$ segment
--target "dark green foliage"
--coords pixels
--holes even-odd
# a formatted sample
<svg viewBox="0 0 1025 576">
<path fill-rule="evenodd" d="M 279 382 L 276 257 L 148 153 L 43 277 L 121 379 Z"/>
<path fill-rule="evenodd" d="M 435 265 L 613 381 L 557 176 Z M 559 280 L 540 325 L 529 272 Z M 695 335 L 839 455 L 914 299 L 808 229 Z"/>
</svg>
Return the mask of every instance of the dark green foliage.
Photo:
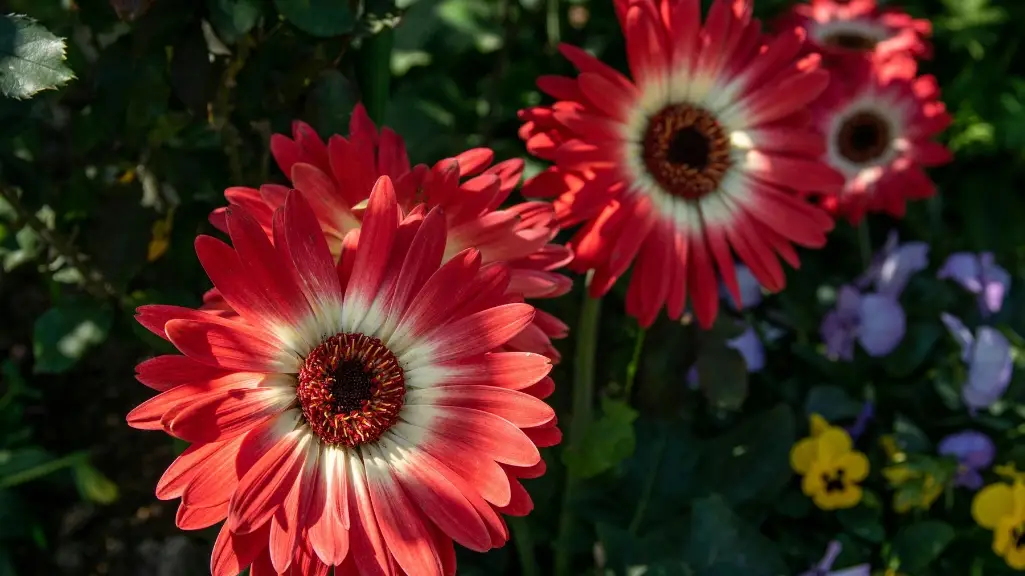
<svg viewBox="0 0 1025 576">
<path fill-rule="evenodd" d="M 547 101 L 534 86 L 538 75 L 573 73 L 555 49 L 560 40 L 583 46 L 622 71 L 627 60 L 611 0 L 366 0 L 75 0 L 8 0 L 2 9 L 26 16 L 0 16 L 0 94 L 0 215 L 0 574 L 152 574 L 153 549 L 180 535 L 174 524 L 176 503 L 158 501 L 152 493 L 161 473 L 184 447 L 159 434 L 132 430 L 123 421 L 127 412 L 154 393 L 132 379 L 138 361 L 174 348 L 133 321 L 133 310 L 146 302 L 197 306 L 209 284 L 192 249 L 196 234 L 218 234 L 206 220 L 227 187 L 286 182 L 267 149 L 271 133 L 289 133 L 293 119 L 308 121 L 323 137 L 346 132 L 352 108 L 359 101 L 404 138 L 413 162 L 429 163 L 481 145 L 495 149 L 497 159 L 524 157 L 531 175 L 546 165 L 527 155 L 517 135 L 517 110 Z M 818 561 L 830 539 L 845 545 L 836 568 L 867 562 L 880 572 L 892 566 L 907 576 L 998 575 L 1011 573 L 990 551 L 991 535 L 972 524 L 967 490 L 949 489 L 927 511 L 893 512 L 894 494 L 919 495 L 913 485 L 894 491 L 881 476 L 887 460 L 877 440 L 891 433 L 916 469 L 949 476 L 952 464 L 933 454 L 941 437 L 971 426 L 994 437 L 1000 458 L 1024 468 L 1025 379 L 1017 373 L 1003 402 L 971 419 L 959 399 L 965 371 L 956 345 L 937 318 L 942 310 L 978 322 L 974 299 L 933 274 L 950 252 L 990 250 L 1015 279 L 1004 310 L 992 321 L 1010 338 L 1020 363 L 1025 342 L 1025 195 L 1025 54 L 1020 45 L 1025 3 L 1015 0 L 909 0 L 891 3 L 933 21 L 935 56 L 922 69 L 937 76 L 954 123 L 943 137 L 958 160 L 931 172 L 941 194 L 910 206 L 906 219 L 868 218 L 873 247 L 881 247 L 890 228 L 931 245 L 930 268 L 916 277 L 901 300 L 908 314 L 908 335 L 892 356 L 874 360 L 859 352 L 851 364 L 826 359 L 817 329 L 831 302 L 825 295 L 863 270 L 855 229 L 840 223 L 822 252 L 803 251 L 801 271 L 788 271 L 786 290 L 750 312 L 725 311 L 711 333 L 661 319 L 648 331 L 640 359 L 634 359 L 636 323 L 624 314 L 625 281 L 604 298 L 596 369 L 597 413 L 577 450 L 546 449 L 547 475 L 525 482 L 536 504 L 531 516 L 511 524 L 513 542 L 487 555 L 458 550 L 460 575 L 552 574 L 552 559 L 564 545 L 574 574 L 632 574 L 696 576 L 797 575 Z M 790 447 L 807 433 L 807 417 L 813 411 L 842 426 L 853 422 L 865 400 L 874 400 L 877 416 L 857 445 L 873 462 L 861 505 L 839 513 L 817 510 L 804 495 L 788 464 Z M 750 375 L 728 342 L 744 326 L 781 328 L 784 335 L 768 344 L 766 370 Z M 573 335 L 557 344 L 565 359 L 551 374 L 559 386 L 551 399 L 568 431 L 575 341 Z M 576 328 L 582 278 L 573 293 L 540 306 Z M 792 4 L 791 0 L 756 0 L 757 15 L 768 18 Z M 581 480 L 564 511 L 561 500 L 568 465 Z M 185 539 L 205 556 L 214 536 L 202 530 Z M 560 516 L 572 514 L 570 541 L 557 542 Z M 697 389 L 688 388 L 686 374 L 698 365 Z"/>
</svg>

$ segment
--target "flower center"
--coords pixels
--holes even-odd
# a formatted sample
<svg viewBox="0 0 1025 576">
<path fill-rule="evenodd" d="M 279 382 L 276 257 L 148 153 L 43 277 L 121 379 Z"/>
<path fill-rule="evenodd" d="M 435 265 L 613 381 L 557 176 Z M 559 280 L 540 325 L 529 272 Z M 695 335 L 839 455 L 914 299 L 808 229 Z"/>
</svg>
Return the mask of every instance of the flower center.
<svg viewBox="0 0 1025 576">
<path fill-rule="evenodd" d="M 647 170 L 666 192 L 683 199 L 696 200 L 716 190 L 730 165 L 730 144 L 725 132 L 714 116 L 702 109 L 686 104 L 668 105 L 649 120 L 643 143 L 643 157 Z"/>
<path fill-rule="evenodd" d="M 405 396 L 404 374 L 394 354 L 378 339 L 361 334 L 339 333 L 325 340 L 308 355 L 299 372 L 297 394 L 306 422 L 325 444 L 353 447 L 374 441 L 397 421 Z"/>
<path fill-rule="evenodd" d="M 850 50 L 866 52 L 874 50 L 879 41 L 868 35 L 851 31 L 842 31 L 829 34 L 823 38 L 822 44 L 829 46 Z"/>
<path fill-rule="evenodd" d="M 822 475 L 822 479 L 825 485 L 825 489 L 827 493 L 839 492 L 843 492 L 846 485 L 844 477 L 845 473 L 843 469 L 839 469 L 832 474 L 825 472 Z"/>
<path fill-rule="evenodd" d="M 1011 533 L 1015 549 L 1019 550 L 1025 548 L 1025 525 L 1020 525 L 1012 529 Z"/>
<path fill-rule="evenodd" d="M 839 153 L 849 161 L 860 164 L 868 163 L 883 157 L 889 148 L 891 137 L 889 124 L 880 116 L 871 112 L 858 112 L 845 120 L 841 126 L 837 136 L 837 142 Z"/>
</svg>

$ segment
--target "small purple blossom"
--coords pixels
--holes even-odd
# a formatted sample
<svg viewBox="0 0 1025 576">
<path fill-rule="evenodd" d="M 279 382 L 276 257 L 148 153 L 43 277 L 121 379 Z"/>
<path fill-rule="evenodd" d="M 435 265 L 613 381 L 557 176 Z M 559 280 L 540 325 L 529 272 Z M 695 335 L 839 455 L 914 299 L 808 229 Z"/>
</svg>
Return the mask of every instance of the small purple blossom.
<svg viewBox="0 0 1025 576">
<path fill-rule="evenodd" d="M 756 306 L 761 303 L 763 297 L 762 288 L 760 284 L 746 265 L 738 264 L 736 267 L 736 273 L 742 306 L 738 306 L 734 299 L 725 288 L 724 285 L 720 287 L 721 293 L 731 308 L 738 311 L 742 309 L 751 308 Z"/>
<path fill-rule="evenodd" d="M 876 293 L 862 294 L 853 286 L 847 285 L 841 287 L 838 297 L 836 307 L 825 316 L 820 328 L 820 332 L 830 357 L 850 361 L 854 358 L 854 342 L 858 341 L 869 356 L 878 357 L 887 355 L 897 347 L 905 333 L 905 315 L 903 309 L 892 295 Z"/>
<path fill-rule="evenodd" d="M 989 252 L 983 252 L 978 255 L 966 252 L 952 253 L 936 276 L 941 279 L 952 279 L 971 293 L 977 295 L 980 309 L 983 315 L 993 314 L 1001 309 L 1005 295 L 1009 288 L 1011 280 L 1011 276 L 1006 270 L 995 263 L 993 254 Z"/>
<path fill-rule="evenodd" d="M 856 418 L 855 422 L 850 425 L 847 430 L 854 441 L 863 434 L 868 424 L 874 416 L 874 406 L 872 402 L 866 401 Z"/>
<path fill-rule="evenodd" d="M 942 313 L 941 318 L 951 334 L 961 347 L 961 358 L 968 366 L 968 378 L 962 389 L 962 398 L 971 411 L 987 408 L 1001 398 L 1008 387 L 1012 374 L 1012 361 L 1009 341 L 997 330 L 988 326 L 980 326 L 974 335 L 959 319 L 947 313 Z"/>
<path fill-rule="evenodd" d="M 870 576 L 870 564 L 862 564 L 841 570 L 832 570 L 832 567 L 842 550 L 842 546 L 839 542 L 834 540 L 829 543 L 825 554 L 821 560 L 813 567 L 808 571 L 804 572 L 799 576 Z"/>
<path fill-rule="evenodd" d="M 912 275 L 924 269 L 928 266 L 929 245 L 923 242 L 911 242 L 900 244 L 898 234 L 893 230 L 889 235 L 886 243 L 883 248 L 874 258 L 868 269 L 855 281 L 855 285 L 861 290 L 865 290 L 869 285 L 874 285 L 877 293 L 886 295 L 898 300 Z"/>
<path fill-rule="evenodd" d="M 740 353 L 745 363 L 748 373 L 760 372 L 765 367 L 766 356 L 764 345 L 753 327 L 749 326 L 742 334 L 726 341 L 726 345 Z M 688 387 L 695 390 L 698 386 L 698 372 L 696 362 L 688 371 L 686 378 Z"/>
<path fill-rule="evenodd" d="M 995 456 L 995 447 L 991 439 L 983 433 L 971 430 L 967 430 L 949 435 L 942 439 L 938 447 L 938 453 L 942 455 L 951 456 L 957 459 L 959 466 L 954 479 L 954 484 L 972 490 L 978 490 L 983 486 L 983 480 L 980 471 L 991 466 Z"/>
</svg>

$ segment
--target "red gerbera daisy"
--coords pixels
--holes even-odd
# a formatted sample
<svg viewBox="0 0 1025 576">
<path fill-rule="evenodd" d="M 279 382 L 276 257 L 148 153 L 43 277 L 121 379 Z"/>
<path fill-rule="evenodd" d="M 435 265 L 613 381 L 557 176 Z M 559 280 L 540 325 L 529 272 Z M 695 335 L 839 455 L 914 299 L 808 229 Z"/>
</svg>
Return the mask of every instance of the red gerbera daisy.
<svg viewBox="0 0 1025 576">
<path fill-rule="evenodd" d="M 524 134 L 561 142 L 554 152 L 556 167 L 536 177 L 524 191 L 527 196 L 553 196 L 561 225 L 587 222 L 571 241 L 576 269 L 595 269 L 590 294 L 602 296 L 636 259 L 627 295 L 627 311 L 649 326 L 665 304 L 672 319 L 682 316 L 688 294 L 700 325 L 710 326 L 718 313 L 717 269 L 734 299 L 740 298 L 731 248 L 768 290 L 780 290 L 785 278 L 777 254 L 793 266 L 800 264 L 792 244 L 821 247 L 832 225 L 827 214 L 797 198 L 794 191 L 839 187 L 843 178 L 819 161 L 825 144 L 803 109 L 823 91 L 829 79 L 813 55 L 798 61 L 804 32 L 793 28 L 765 44 L 749 0 L 716 0 L 703 27 L 699 0 L 672 0 L 658 4 L 651 0 L 617 1 L 616 6 L 624 32 L 633 82 L 578 48 L 562 45 L 561 52 L 581 71 L 577 78 L 541 77 L 538 87 L 559 100 L 548 109 L 525 110 L 522 118 L 535 123 Z"/>
<path fill-rule="evenodd" d="M 896 217 L 903 217 L 907 201 L 927 198 L 935 195 L 936 187 L 922 169 L 947 163 L 953 158 L 948 148 L 931 140 L 951 123 L 951 118 L 939 97 L 940 93 L 935 77 L 929 75 L 908 79 L 867 63 L 848 66 L 843 75 L 835 74 L 829 87 L 813 108 L 818 125 L 827 138 L 826 161 L 846 177 L 846 185 L 840 194 L 827 194 L 822 197 L 823 207 L 857 224 L 867 211 L 884 212 Z"/>
<path fill-rule="evenodd" d="M 411 166 L 402 138 L 389 128 L 377 129 L 361 104 L 352 113 L 349 139 L 335 134 L 326 145 L 309 125 L 298 121 L 293 124 L 293 138 L 275 134 L 271 140 L 271 151 L 281 169 L 315 209 L 333 255 L 339 256 L 345 234 L 361 226 L 362 209 L 377 177 L 385 175 L 393 180 L 399 205 L 406 210 L 423 201 L 428 208 L 441 207 L 447 221 L 446 260 L 469 246 L 478 249 L 485 263 L 501 261 L 509 265 L 512 275 L 509 290 L 527 299 L 557 297 L 571 290 L 571 279 L 557 272 L 573 258 L 568 248 L 550 243 L 558 233 L 550 203 L 528 202 L 500 209 L 521 179 L 524 162 L 518 158 L 491 165 L 494 155 L 489 148 L 475 148 L 431 166 Z M 567 326 L 550 314 L 538 310 L 533 323 L 506 345 L 511 349 L 544 353 L 558 362 L 559 355 L 549 339 L 566 337 Z M 233 187 L 224 193 L 231 204 L 248 208 L 269 234 L 271 229 L 271 213 L 282 204 L 288 187 L 267 184 L 259 189 Z M 211 214 L 211 223 L 225 232 L 224 207 Z M 214 294 L 208 296 L 210 307 L 226 309 Z"/>
<path fill-rule="evenodd" d="M 926 19 L 915 19 L 897 7 L 880 8 L 875 0 L 811 0 L 811 2 L 796 4 L 778 22 L 784 29 L 801 26 L 807 29 L 809 40 L 808 48 L 821 53 L 841 66 L 850 60 L 861 60 L 868 56 L 878 64 L 888 63 L 887 73 L 915 76 L 917 68 L 916 59 L 931 57 L 932 50 L 927 38 L 931 35 L 931 22 Z"/>
<path fill-rule="evenodd" d="M 453 541 L 480 552 L 503 544 L 509 535 L 500 514 L 525 515 L 533 505 L 517 478 L 539 476 L 545 469 L 537 449 L 559 441 L 554 412 L 540 398 L 551 392 L 550 360 L 535 353 L 496 351 L 532 322 L 533 308 L 506 295 L 511 273 L 503 263 L 483 264 L 479 251 L 467 248 L 444 262 L 446 225 L 440 211 L 416 209 L 402 219 L 390 179 L 382 177 L 368 200 L 360 231 L 348 234 L 337 266 L 315 216 L 301 194 L 289 193 L 272 217 L 273 245 L 253 216 L 237 206 L 224 213 L 233 247 L 206 235 L 197 238 L 196 249 L 205 270 L 238 317 L 224 318 L 208 312 L 170 306 L 140 307 L 138 321 L 185 353 L 151 359 L 138 365 L 138 380 L 162 393 L 131 411 L 127 422 L 140 429 L 160 429 L 193 443 L 169 468 L 156 487 L 159 499 L 182 498 L 176 522 L 184 529 L 201 529 L 226 519 L 215 545 L 211 564 L 214 576 L 234 576 L 250 564 L 252 576 L 283 574 L 326 575 L 331 565 L 337 574 L 455 574 Z"/>
</svg>

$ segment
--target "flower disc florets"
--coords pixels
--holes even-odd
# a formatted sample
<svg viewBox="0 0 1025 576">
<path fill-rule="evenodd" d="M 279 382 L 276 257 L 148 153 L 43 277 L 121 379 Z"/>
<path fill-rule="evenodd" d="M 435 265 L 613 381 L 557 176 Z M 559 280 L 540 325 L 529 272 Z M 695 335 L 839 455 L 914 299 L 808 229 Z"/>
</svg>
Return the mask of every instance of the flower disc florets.
<svg viewBox="0 0 1025 576">
<path fill-rule="evenodd" d="M 377 439 L 396 422 L 405 394 L 404 374 L 394 354 L 378 339 L 361 334 L 339 333 L 327 339 L 313 350 L 306 358 L 299 373 L 297 393 L 303 414 L 308 424 L 325 444 L 354 447 Z"/>
</svg>

